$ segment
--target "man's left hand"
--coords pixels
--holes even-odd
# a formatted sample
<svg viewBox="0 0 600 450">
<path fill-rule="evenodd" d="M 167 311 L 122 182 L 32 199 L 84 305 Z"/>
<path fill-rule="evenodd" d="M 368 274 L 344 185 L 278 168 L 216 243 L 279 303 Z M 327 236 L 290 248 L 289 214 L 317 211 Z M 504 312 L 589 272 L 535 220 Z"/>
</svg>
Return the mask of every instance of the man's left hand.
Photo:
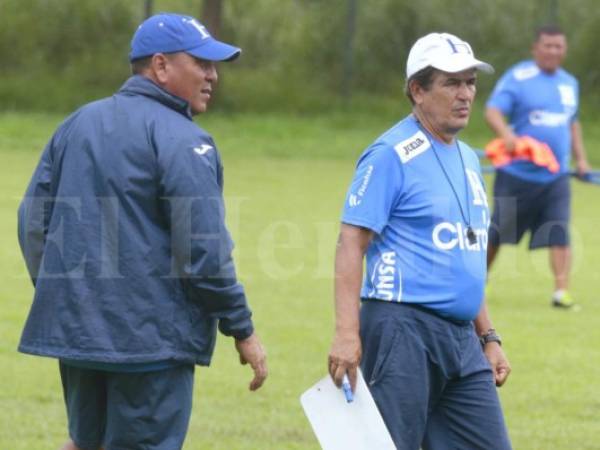
<svg viewBox="0 0 600 450">
<path fill-rule="evenodd" d="M 576 164 L 577 176 L 582 177 L 592 169 L 586 159 L 582 159 L 577 161 L 576 160 Z"/>
<path fill-rule="evenodd" d="M 266 360 L 266 353 L 258 336 L 254 333 L 249 337 L 242 340 L 235 340 L 235 347 L 239 354 L 240 363 L 244 365 L 249 363 L 254 372 L 254 379 L 250 382 L 249 389 L 252 391 L 259 389 L 267 378 L 268 372 Z"/>
<path fill-rule="evenodd" d="M 511 371 L 510 364 L 503 351 L 501 346 L 496 342 L 490 342 L 484 345 L 484 352 L 486 357 L 490 363 L 494 374 L 496 386 L 500 387 L 504 384 Z"/>
<path fill-rule="evenodd" d="M 362 351 L 361 340 L 357 329 L 355 332 L 337 333 L 336 332 L 328 358 L 328 371 L 334 383 L 338 388 L 341 387 L 344 374 L 347 374 L 351 385 L 352 391 L 355 391 L 357 380 L 357 370 L 361 359 Z"/>
</svg>

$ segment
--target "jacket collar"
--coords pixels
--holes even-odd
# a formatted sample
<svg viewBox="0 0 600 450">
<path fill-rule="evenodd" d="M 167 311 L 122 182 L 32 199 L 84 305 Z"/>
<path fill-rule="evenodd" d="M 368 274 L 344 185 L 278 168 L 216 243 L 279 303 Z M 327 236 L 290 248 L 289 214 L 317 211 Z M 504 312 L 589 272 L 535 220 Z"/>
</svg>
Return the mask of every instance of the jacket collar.
<svg viewBox="0 0 600 450">
<path fill-rule="evenodd" d="M 180 113 L 192 120 L 192 116 L 189 103 L 185 100 L 166 91 L 152 81 L 148 78 L 140 75 L 134 75 L 127 80 L 120 89 L 119 93 L 144 95 L 151 98 Z"/>
</svg>

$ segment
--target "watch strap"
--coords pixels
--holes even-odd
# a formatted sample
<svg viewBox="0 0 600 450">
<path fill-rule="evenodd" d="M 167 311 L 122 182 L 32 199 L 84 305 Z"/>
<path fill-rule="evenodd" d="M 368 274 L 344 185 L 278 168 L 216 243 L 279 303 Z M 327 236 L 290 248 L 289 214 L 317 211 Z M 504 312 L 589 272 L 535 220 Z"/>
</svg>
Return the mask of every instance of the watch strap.
<svg viewBox="0 0 600 450">
<path fill-rule="evenodd" d="M 493 342 L 497 342 L 500 346 L 502 345 L 502 341 L 500 336 L 496 333 L 496 330 L 492 328 L 488 330 L 483 334 L 479 338 L 482 346 L 484 346 L 488 343 Z"/>
</svg>

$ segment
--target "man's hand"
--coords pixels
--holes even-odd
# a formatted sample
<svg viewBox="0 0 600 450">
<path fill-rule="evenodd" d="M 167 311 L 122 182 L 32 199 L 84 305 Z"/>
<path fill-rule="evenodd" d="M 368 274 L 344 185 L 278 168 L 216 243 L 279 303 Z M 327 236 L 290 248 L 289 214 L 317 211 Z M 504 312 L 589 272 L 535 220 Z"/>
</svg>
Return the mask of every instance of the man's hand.
<svg viewBox="0 0 600 450">
<path fill-rule="evenodd" d="M 259 389 L 262 385 L 267 377 L 268 373 L 266 359 L 266 353 L 256 333 L 254 333 L 246 339 L 240 340 L 235 340 L 235 346 L 239 356 L 241 365 L 249 364 L 254 372 L 254 377 L 249 385 L 249 389 L 252 391 Z"/>
<path fill-rule="evenodd" d="M 517 137 L 513 132 L 509 130 L 502 137 L 507 152 L 512 153 L 515 151 L 516 147 Z"/>
<path fill-rule="evenodd" d="M 341 387 L 344 374 L 347 373 L 353 391 L 355 391 L 357 379 L 357 368 L 361 359 L 362 350 L 360 338 L 357 332 L 337 332 L 334 338 L 328 359 L 328 371 L 337 387 Z"/>
<path fill-rule="evenodd" d="M 589 164 L 585 158 L 576 161 L 576 167 L 577 175 L 580 177 L 584 177 L 586 173 L 588 173 L 591 169 L 590 165 Z"/>
<path fill-rule="evenodd" d="M 504 384 L 511 371 L 510 365 L 500 345 L 496 342 L 490 342 L 484 345 L 484 352 L 486 357 L 490 363 L 494 374 L 496 386 L 500 387 Z"/>
<path fill-rule="evenodd" d="M 516 146 L 516 141 L 517 137 L 507 122 L 502 111 L 494 107 L 487 107 L 485 111 L 485 117 L 486 121 L 490 127 L 499 138 L 503 139 L 506 151 L 510 153 L 514 153 Z"/>
</svg>

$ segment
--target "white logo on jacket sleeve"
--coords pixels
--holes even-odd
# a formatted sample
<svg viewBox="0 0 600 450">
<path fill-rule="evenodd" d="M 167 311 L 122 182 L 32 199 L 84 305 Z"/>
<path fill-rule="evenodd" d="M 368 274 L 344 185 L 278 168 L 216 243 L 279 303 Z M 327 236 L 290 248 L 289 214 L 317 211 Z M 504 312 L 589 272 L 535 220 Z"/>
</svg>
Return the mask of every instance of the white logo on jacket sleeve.
<svg viewBox="0 0 600 450">
<path fill-rule="evenodd" d="M 395 145 L 394 148 L 403 163 L 405 163 L 427 150 L 430 146 L 429 141 L 425 135 L 422 131 L 418 131 L 417 133 L 408 139 L 401 142 Z"/>
<path fill-rule="evenodd" d="M 206 144 L 202 144 L 201 147 L 194 147 L 193 151 L 199 155 L 203 155 L 206 154 L 209 150 L 213 149 L 213 146 Z"/>
</svg>

